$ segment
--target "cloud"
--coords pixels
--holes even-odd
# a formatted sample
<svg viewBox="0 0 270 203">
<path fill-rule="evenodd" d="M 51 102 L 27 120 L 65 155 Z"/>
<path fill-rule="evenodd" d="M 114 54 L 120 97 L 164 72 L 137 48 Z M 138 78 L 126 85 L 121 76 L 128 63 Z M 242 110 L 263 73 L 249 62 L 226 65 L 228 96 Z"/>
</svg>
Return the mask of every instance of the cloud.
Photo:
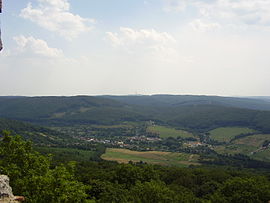
<svg viewBox="0 0 270 203">
<path fill-rule="evenodd" d="M 81 33 L 89 31 L 92 29 L 92 25 L 96 22 L 94 19 L 83 18 L 70 12 L 70 5 L 68 0 L 38 0 L 38 5 L 34 8 L 31 3 L 28 3 L 27 7 L 21 10 L 20 16 L 25 19 L 27 19 L 35 23 L 41 27 L 50 31 L 58 33 L 61 36 L 68 40 L 75 38 Z"/>
<path fill-rule="evenodd" d="M 173 11 L 182 11 L 186 9 L 187 3 L 186 1 L 172 0 L 166 0 L 166 5 L 164 9 L 164 10 L 168 12 Z"/>
<path fill-rule="evenodd" d="M 160 32 L 154 29 L 144 29 L 136 30 L 131 28 L 125 27 L 121 27 L 119 32 L 107 32 L 107 39 L 115 49 L 121 51 L 121 54 L 128 54 L 137 60 L 154 61 L 169 63 L 176 63 L 180 61 L 185 62 L 190 62 L 190 57 L 185 56 L 179 52 L 179 46 L 178 42 L 172 35 L 167 32 Z"/>
<path fill-rule="evenodd" d="M 221 27 L 220 24 L 216 23 L 212 23 L 206 22 L 200 19 L 195 19 L 197 20 L 192 21 L 190 24 L 191 27 L 196 31 L 204 32 L 218 29 Z"/>
<path fill-rule="evenodd" d="M 164 7 L 166 11 L 179 11 L 183 12 L 189 8 L 195 9 L 197 11 L 197 15 L 201 18 L 212 19 L 219 20 L 220 22 L 232 24 L 243 23 L 241 24 L 251 25 L 270 26 L 270 0 L 164 0 L 165 2 L 165 7 Z"/>
<path fill-rule="evenodd" d="M 205 16 L 215 17 L 232 20 L 236 20 L 249 25 L 254 24 L 269 26 L 270 24 L 270 1 L 268 0 L 237 0 L 239 1 L 231 0 L 218 0 L 211 3 L 202 3 L 198 4 L 201 8 L 201 14 Z"/>
<path fill-rule="evenodd" d="M 35 38 L 31 36 L 29 37 L 21 36 L 17 36 L 13 38 L 17 45 L 17 48 L 12 52 L 14 56 L 15 55 L 25 55 L 33 57 L 37 57 L 56 58 L 64 56 L 62 50 L 55 48 L 50 48 L 47 43 L 46 41 L 39 39 L 35 39 Z"/>
<path fill-rule="evenodd" d="M 175 40 L 171 35 L 166 32 L 159 32 L 153 29 L 147 29 L 135 30 L 131 28 L 123 27 L 121 27 L 119 33 L 117 33 L 107 32 L 107 37 L 111 42 L 113 46 L 124 46 L 137 45 L 141 45 L 149 48 L 157 45 L 161 45 L 165 46 L 170 43 L 175 42 Z"/>
</svg>

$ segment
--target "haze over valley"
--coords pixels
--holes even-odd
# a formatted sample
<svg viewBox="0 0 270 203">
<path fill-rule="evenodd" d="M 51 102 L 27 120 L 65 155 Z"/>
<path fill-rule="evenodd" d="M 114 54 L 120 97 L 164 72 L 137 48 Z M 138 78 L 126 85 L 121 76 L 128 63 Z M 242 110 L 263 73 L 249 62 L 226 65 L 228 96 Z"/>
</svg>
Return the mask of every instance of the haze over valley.
<svg viewBox="0 0 270 203">
<path fill-rule="evenodd" d="M 134 1 L 120 0 L 0 0 L 0 182 L 0 202 L 53 203 L 159 203 L 167 202 L 226 203 L 256 202 L 265 203 L 270 201 L 270 59 L 270 0 L 138 0 Z"/>
</svg>

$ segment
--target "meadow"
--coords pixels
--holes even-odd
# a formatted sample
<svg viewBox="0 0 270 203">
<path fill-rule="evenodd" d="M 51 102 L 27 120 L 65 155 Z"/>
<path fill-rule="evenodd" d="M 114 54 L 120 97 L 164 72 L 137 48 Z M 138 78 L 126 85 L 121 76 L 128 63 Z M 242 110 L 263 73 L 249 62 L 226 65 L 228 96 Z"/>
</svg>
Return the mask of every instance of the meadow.
<svg viewBox="0 0 270 203">
<path fill-rule="evenodd" d="M 126 149 L 111 148 L 107 148 L 105 154 L 104 154 L 100 157 L 105 160 L 112 161 L 116 161 L 119 163 L 128 163 L 129 161 L 136 162 L 145 162 L 149 164 L 154 164 L 171 166 L 175 166 L 186 167 L 190 165 L 199 165 L 198 161 L 199 157 L 199 155 L 190 154 L 182 153 L 167 152 L 155 151 L 147 151 L 145 152 L 133 151 Z"/>
<path fill-rule="evenodd" d="M 252 135 L 245 137 L 244 137 L 240 139 L 235 140 L 234 143 L 238 144 L 242 144 L 252 146 L 258 147 L 262 146 L 263 142 L 266 140 L 270 140 L 270 134 L 254 134 L 256 135 Z"/>
<path fill-rule="evenodd" d="M 254 150 L 255 152 L 257 148 L 256 147 L 242 144 L 230 144 L 226 145 L 222 145 L 216 146 L 215 145 L 214 150 L 217 152 L 221 154 L 240 154 L 240 153 L 245 155 L 249 155 L 249 157 Z"/>
<path fill-rule="evenodd" d="M 270 161 L 270 150 L 262 148 L 263 143 L 267 140 L 270 140 L 270 135 L 268 134 L 255 134 L 253 135 L 252 135 L 241 138 L 235 140 L 231 143 L 226 145 L 221 145 L 214 147 L 214 150 L 219 153 L 226 154 L 239 154 L 239 153 L 247 155 L 254 159 L 260 160 L 263 161 Z"/>
<path fill-rule="evenodd" d="M 209 131 L 210 137 L 213 140 L 221 142 L 229 142 L 234 138 L 239 135 L 244 134 L 255 133 L 256 131 L 252 129 L 248 128 L 236 127 L 220 127 L 222 128 L 217 128 L 213 130 Z"/>
<path fill-rule="evenodd" d="M 194 139 L 194 135 L 191 133 L 183 130 L 179 130 L 169 127 L 154 125 L 156 126 L 150 126 L 147 128 L 147 132 L 150 132 L 158 135 L 159 137 L 164 138 L 172 137 L 174 138 L 179 137 L 184 138 L 188 138 L 193 137 Z"/>
</svg>

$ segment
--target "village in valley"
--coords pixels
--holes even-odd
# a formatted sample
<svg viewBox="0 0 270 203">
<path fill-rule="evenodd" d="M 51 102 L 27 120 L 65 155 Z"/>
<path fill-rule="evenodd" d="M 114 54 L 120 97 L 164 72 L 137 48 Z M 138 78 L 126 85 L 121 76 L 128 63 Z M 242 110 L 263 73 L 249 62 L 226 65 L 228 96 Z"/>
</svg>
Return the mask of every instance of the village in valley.
<svg viewBox="0 0 270 203">
<path fill-rule="evenodd" d="M 172 134 L 171 136 L 169 131 L 167 136 L 162 136 L 157 132 L 150 131 L 149 129 L 157 126 L 154 121 L 149 121 L 144 123 L 129 124 L 110 126 L 98 126 L 94 125 L 90 126 L 62 127 L 55 127 L 54 129 L 64 133 L 68 133 L 72 135 L 75 139 L 79 140 L 84 143 L 99 144 L 104 145 L 109 148 L 120 148 L 141 151 L 169 151 L 174 152 L 179 151 L 183 151 L 183 149 L 189 149 L 200 147 L 204 147 L 211 148 L 213 147 L 209 144 L 202 142 L 199 137 L 192 136 L 188 137 L 184 136 L 181 136 L 181 130 L 179 134 Z"/>
</svg>

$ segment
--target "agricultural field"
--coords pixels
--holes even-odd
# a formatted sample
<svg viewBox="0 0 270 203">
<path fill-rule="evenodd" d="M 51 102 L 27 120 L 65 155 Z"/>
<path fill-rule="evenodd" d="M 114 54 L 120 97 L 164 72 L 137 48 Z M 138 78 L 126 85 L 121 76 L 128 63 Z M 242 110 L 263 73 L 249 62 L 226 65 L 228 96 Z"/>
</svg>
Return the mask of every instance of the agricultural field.
<svg viewBox="0 0 270 203">
<path fill-rule="evenodd" d="M 270 134 L 256 134 L 254 135 L 249 136 L 239 139 L 235 140 L 233 143 L 252 146 L 258 147 L 261 147 L 264 141 L 266 140 L 270 140 Z"/>
<path fill-rule="evenodd" d="M 195 138 L 193 134 L 189 132 L 182 130 L 178 130 L 173 128 L 162 126 L 150 126 L 147 128 L 147 132 L 151 132 L 152 133 L 157 134 L 162 138 L 174 137 L 174 138 L 178 137 L 185 138 L 191 138 L 189 137 Z"/>
<path fill-rule="evenodd" d="M 119 163 L 127 163 L 130 161 L 134 162 L 138 162 L 142 161 L 151 164 L 163 165 L 174 166 L 186 167 L 190 165 L 199 165 L 198 160 L 200 155 L 181 153 L 166 152 L 156 151 L 149 151 L 145 152 L 133 151 L 126 149 L 111 148 L 107 148 L 106 153 L 101 156 L 102 159 L 112 161 L 116 161 Z"/>
<path fill-rule="evenodd" d="M 223 127 L 221 128 L 217 128 L 211 131 L 209 131 L 210 137 L 213 140 L 221 142 L 228 142 L 237 136 L 241 134 L 255 133 L 256 131 L 252 129 L 248 128 L 234 127 Z"/>
<path fill-rule="evenodd" d="M 238 154 L 251 155 L 252 152 L 257 150 L 257 148 L 253 146 L 240 144 L 229 144 L 227 145 L 215 146 L 214 149 L 217 153 L 224 154 Z"/>
<path fill-rule="evenodd" d="M 235 140 L 231 143 L 227 145 L 217 146 L 214 149 L 216 152 L 224 154 L 237 154 L 239 153 L 244 154 L 250 156 L 255 159 L 266 161 L 270 161 L 270 150 L 266 148 L 266 150 L 261 148 L 264 141 L 269 140 L 270 140 L 270 135 L 268 134 L 254 134 L 256 135 L 252 135 L 238 139 Z"/>
<path fill-rule="evenodd" d="M 268 149 L 254 153 L 251 157 L 258 160 L 270 162 L 270 150 L 268 147 Z"/>
</svg>

